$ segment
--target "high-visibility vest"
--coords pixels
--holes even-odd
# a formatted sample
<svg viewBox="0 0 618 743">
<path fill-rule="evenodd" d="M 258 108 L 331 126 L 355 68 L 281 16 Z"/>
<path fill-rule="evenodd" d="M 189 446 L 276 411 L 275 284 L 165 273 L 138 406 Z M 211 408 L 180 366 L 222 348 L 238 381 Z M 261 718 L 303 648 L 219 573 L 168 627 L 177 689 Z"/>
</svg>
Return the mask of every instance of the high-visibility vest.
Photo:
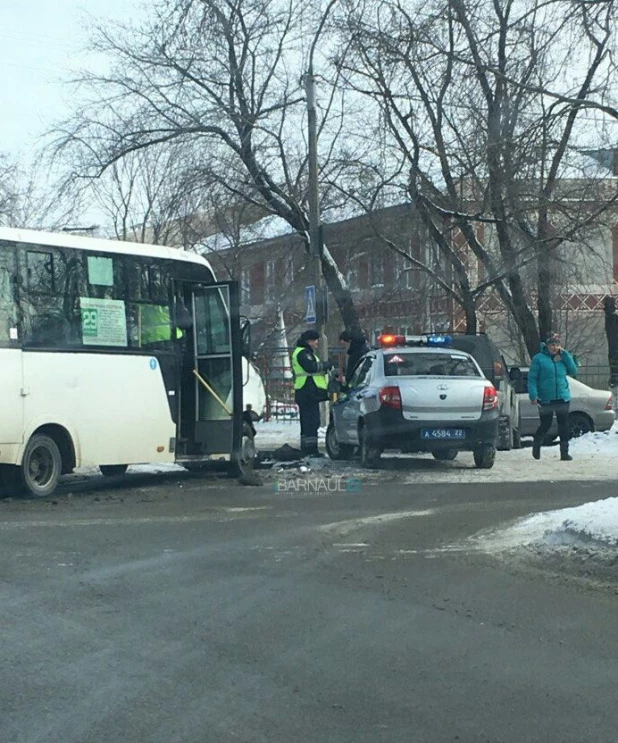
<svg viewBox="0 0 618 743">
<path fill-rule="evenodd" d="M 294 389 L 299 391 L 303 387 L 308 377 L 312 377 L 317 388 L 327 390 L 328 384 L 327 374 L 323 372 L 309 373 L 303 369 L 298 360 L 298 354 L 306 348 L 302 346 L 298 346 L 294 351 L 291 357 L 292 367 L 292 371 L 294 378 Z M 319 365 L 319 357 L 314 352 L 314 356 Z"/>
<path fill-rule="evenodd" d="M 140 305 L 140 341 L 142 345 L 170 341 L 172 337 L 172 330 L 170 312 L 169 307 L 162 305 Z M 182 331 L 176 328 L 176 338 L 182 337 Z"/>
</svg>

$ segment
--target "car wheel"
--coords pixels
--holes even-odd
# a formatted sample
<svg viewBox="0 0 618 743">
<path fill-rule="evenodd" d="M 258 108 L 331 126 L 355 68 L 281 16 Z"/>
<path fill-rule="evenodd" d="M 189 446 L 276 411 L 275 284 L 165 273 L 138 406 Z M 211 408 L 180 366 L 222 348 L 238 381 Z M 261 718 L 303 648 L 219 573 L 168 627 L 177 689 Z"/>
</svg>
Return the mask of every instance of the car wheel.
<svg viewBox="0 0 618 743">
<path fill-rule="evenodd" d="M 454 449 L 448 449 L 446 450 L 441 450 L 432 452 L 434 458 L 439 461 L 453 461 L 457 457 L 458 451 Z"/>
<path fill-rule="evenodd" d="M 104 477 L 112 477 L 121 476 L 125 474 L 129 465 L 123 464 L 118 464 L 116 465 L 99 465 L 99 469 Z"/>
<path fill-rule="evenodd" d="M 495 461 L 496 449 L 493 445 L 485 445 L 474 450 L 473 454 L 476 467 L 482 469 L 491 469 L 494 465 Z"/>
<path fill-rule="evenodd" d="M 360 451 L 361 465 L 365 468 L 373 468 L 378 465 L 381 453 L 381 449 L 371 439 L 365 426 L 363 426 L 359 429 Z"/>
<path fill-rule="evenodd" d="M 52 438 L 44 434 L 36 434 L 29 440 L 24 453 L 22 464 L 22 475 L 25 486 L 29 493 L 36 497 L 46 497 L 54 492 L 58 484 L 62 470 L 62 460 L 59 448 Z"/>
<path fill-rule="evenodd" d="M 593 431 L 594 427 L 590 418 L 586 415 L 582 413 L 571 413 L 569 416 L 569 439 L 577 438 Z"/>
<path fill-rule="evenodd" d="M 513 429 L 511 425 L 511 419 L 507 416 L 502 416 L 499 421 L 499 435 L 497 445 L 497 451 L 509 451 L 513 446 Z"/>
<path fill-rule="evenodd" d="M 352 445 L 341 444 L 338 439 L 334 422 L 331 420 L 327 428 L 325 439 L 325 445 L 326 451 L 329 457 L 334 460 L 349 460 L 352 456 L 354 448 Z"/>
</svg>

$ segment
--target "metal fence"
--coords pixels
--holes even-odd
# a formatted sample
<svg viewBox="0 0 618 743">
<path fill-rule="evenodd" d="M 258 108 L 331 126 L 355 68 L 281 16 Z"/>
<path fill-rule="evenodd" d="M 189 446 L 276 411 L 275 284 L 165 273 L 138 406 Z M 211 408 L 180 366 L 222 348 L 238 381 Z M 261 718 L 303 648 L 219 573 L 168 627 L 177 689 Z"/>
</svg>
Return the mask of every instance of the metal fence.
<svg viewBox="0 0 618 743">
<path fill-rule="evenodd" d="M 254 358 L 254 362 L 260 372 L 265 388 L 267 404 L 264 420 L 268 421 L 293 422 L 298 420 L 298 410 L 294 400 L 294 392 L 290 358 L 294 347 L 269 347 L 260 349 Z M 330 348 L 328 357 L 333 363 L 336 369 L 345 369 L 346 357 L 345 351 L 338 347 Z"/>
<path fill-rule="evenodd" d="M 609 390 L 609 379 L 610 373 L 608 364 L 602 365 L 589 365 L 583 364 L 579 366 L 577 379 L 583 383 L 593 388 L 604 390 Z"/>
</svg>

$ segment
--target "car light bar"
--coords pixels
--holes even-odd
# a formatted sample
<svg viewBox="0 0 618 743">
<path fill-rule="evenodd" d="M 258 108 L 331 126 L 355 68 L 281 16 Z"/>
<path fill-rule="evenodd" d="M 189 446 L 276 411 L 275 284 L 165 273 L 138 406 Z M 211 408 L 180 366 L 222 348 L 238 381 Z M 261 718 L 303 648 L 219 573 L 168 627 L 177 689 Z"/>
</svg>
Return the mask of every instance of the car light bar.
<svg viewBox="0 0 618 743">
<path fill-rule="evenodd" d="M 450 335 L 440 334 L 427 334 L 411 336 L 396 334 L 381 334 L 378 338 L 378 343 L 380 347 L 422 346 L 431 347 L 452 347 L 453 340 Z"/>
</svg>

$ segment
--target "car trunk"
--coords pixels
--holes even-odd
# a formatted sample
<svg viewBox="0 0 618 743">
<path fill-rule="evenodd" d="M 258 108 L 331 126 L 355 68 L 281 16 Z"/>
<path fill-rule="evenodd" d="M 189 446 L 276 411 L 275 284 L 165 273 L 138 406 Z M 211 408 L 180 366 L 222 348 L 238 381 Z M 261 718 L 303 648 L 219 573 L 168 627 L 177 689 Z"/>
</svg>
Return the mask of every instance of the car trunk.
<svg viewBox="0 0 618 743">
<path fill-rule="evenodd" d="M 422 420 L 460 422 L 479 420 L 481 416 L 486 382 L 482 379 L 435 376 L 431 377 L 399 377 L 397 381 L 400 389 L 403 417 L 407 420 L 424 421 Z"/>
</svg>

